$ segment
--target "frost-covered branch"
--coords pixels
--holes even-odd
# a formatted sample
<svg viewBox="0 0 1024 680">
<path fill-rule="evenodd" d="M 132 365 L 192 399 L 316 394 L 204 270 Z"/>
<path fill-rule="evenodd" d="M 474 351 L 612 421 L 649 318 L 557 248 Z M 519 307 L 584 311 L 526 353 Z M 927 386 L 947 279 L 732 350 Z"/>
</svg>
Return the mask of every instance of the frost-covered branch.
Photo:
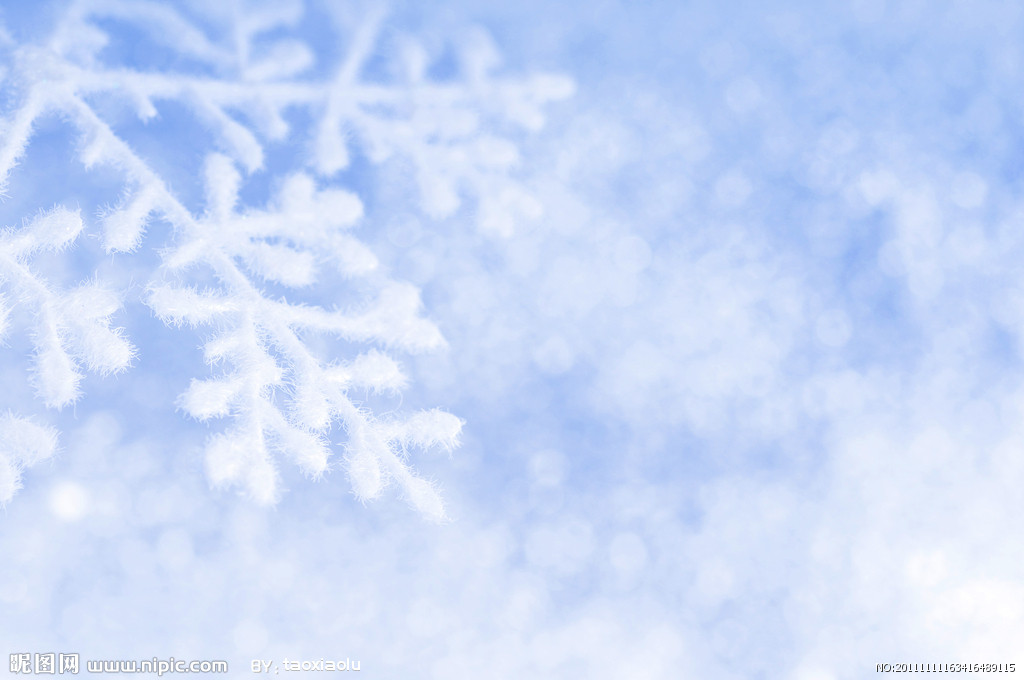
<svg viewBox="0 0 1024 680">
<path fill-rule="evenodd" d="M 0 186 L 24 147 L 34 120 L 48 109 L 67 110 L 91 95 L 108 95 L 129 101 L 143 121 L 157 115 L 159 100 L 176 100 L 188 104 L 216 135 L 223 150 L 251 173 L 264 165 L 264 142 L 282 140 L 289 134 L 286 112 L 305 108 L 317 118 L 317 131 L 308 162 L 321 176 L 329 177 L 350 165 L 349 145 L 359 143 L 374 163 L 400 157 L 412 163 L 423 209 L 433 218 L 446 218 L 458 211 L 464 191 L 478 199 L 480 228 L 508 235 L 517 222 L 540 214 L 540 204 L 509 173 L 520 162 L 517 149 L 509 140 L 485 132 L 511 125 L 532 131 L 544 124 L 543 107 L 572 93 L 572 82 L 560 76 L 540 75 L 518 80 L 493 77 L 495 50 L 483 33 L 474 36 L 462 53 L 466 82 L 433 82 L 425 76 L 429 62 L 423 49 L 410 42 L 403 56 L 404 81 L 396 83 L 363 82 L 359 78 L 382 16 L 371 14 L 352 39 L 348 55 L 329 82 L 294 80 L 312 64 L 312 56 L 294 41 L 280 40 L 265 49 L 260 63 L 252 63 L 252 40 L 263 31 L 295 21 L 295 10 L 260 9 L 246 13 L 248 29 L 238 36 L 237 57 L 217 48 L 174 9 L 149 3 L 96 0 L 74 4 L 48 48 L 25 48 L 17 52 L 18 71 L 35 74 L 26 102 L 13 121 L 0 154 Z M 91 21 L 98 17 L 133 22 L 166 36 L 168 26 L 190 26 L 172 35 L 181 36 L 181 50 L 219 72 L 214 77 L 108 68 L 99 63 L 105 37 Z"/>
<path fill-rule="evenodd" d="M 439 329 L 421 316 L 417 289 L 374 273 L 377 289 L 370 302 L 346 310 L 293 303 L 266 294 L 267 286 L 309 291 L 329 270 L 348 279 L 366 278 L 378 268 L 374 255 L 349 232 L 363 219 L 363 203 L 351 192 L 326 186 L 349 163 L 354 145 L 376 164 L 397 158 L 412 165 L 423 211 L 433 218 L 449 218 L 472 196 L 481 229 L 508 234 L 519 220 L 539 214 L 540 206 L 510 174 L 520 160 L 510 135 L 542 125 L 545 104 L 570 94 L 571 82 L 550 75 L 515 80 L 496 76 L 494 47 L 479 33 L 463 51 L 462 80 L 439 82 L 428 78 L 426 51 L 408 42 L 399 78 L 366 80 L 366 64 L 377 43 L 382 14 L 369 15 L 349 41 L 341 64 L 326 81 L 305 77 L 315 57 L 303 43 L 279 35 L 301 17 L 301 3 L 210 5 L 213 24 L 200 24 L 170 6 L 139 0 L 83 0 L 70 5 L 48 44 L 39 47 L 5 42 L 11 56 L 7 78 L 14 86 L 16 105 L 0 123 L 0 192 L 24 155 L 40 119 L 55 115 L 75 126 L 81 139 L 77 155 L 87 168 L 103 165 L 123 175 L 122 194 L 97 217 L 107 253 L 131 253 L 144 245 L 151 224 L 158 221 L 172 227 L 161 270 L 148 288 L 147 303 L 166 324 L 211 328 L 203 353 L 218 375 L 192 381 L 178 405 L 197 419 L 229 418 L 232 424 L 208 443 L 208 471 L 214 483 L 235 484 L 260 501 L 271 502 L 280 494 L 274 454 L 282 454 L 312 477 L 328 471 L 333 444 L 344 446 L 347 473 L 359 498 L 373 498 L 393 482 L 413 505 L 432 517 L 444 516 L 440 498 L 429 483 L 415 476 L 407 462 L 407 448 L 454 447 L 462 423 L 456 417 L 433 409 L 402 418 L 379 418 L 351 400 L 352 390 L 390 391 L 405 385 L 399 365 L 383 350 L 427 351 L 444 345 Z M 10 290 L 36 312 L 36 386 L 47 404 L 58 407 L 76 398 L 81 365 L 102 373 L 124 368 L 134 350 L 108 322 L 117 301 L 95 284 L 58 294 L 29 272 L 27 257 L 47 240 L 25 241 L 34 232 L 72 241 L 84 226 L 77 214 L 58 209 L 0 238 L 0 275 Z M 108 98 L 128 103 L 143 122 L 158 116 L 165 101 L 183 103 L 211 133 L 220 153 L 209 154 L 205 173 L 206 213 L 195 216 L 144 159 L 117 134 L 95 105 Z M 314 147 L 306 154 L 304 171 L 292 172 L 266 207 L 248 209 L 237 204 L 244 175 L 264 168 L 268 146 L 288 140 L 295 110 L 312 118 Z M 101 22 L 126 22 L 199 66 L 186 72 L 144 71 L 104 63 L 108 35 Z M 325 361 L 309 349 L 308 334 L 327 334 L 368 347 L 356 356 Z M 226 39 L 208 31 L 216 23 L 227 26 Z M 335 425 L 346 433 L 342 441 L 332 437 Z M 7 302 L 0 303 L 0 323 L 4 321 Z"/>
<path fill-rule="evenodd" d="M 21 477 L 23 470 L 51 457 L 56 450 L 57 436 L 54 431 L 8 413 L 0 416 L 0 507 L 4 506 L 13 496 L 21 486 Z"/>
<path fill-rule="evenodd" d="M 206 171 L 208 209 L 206 217 L 192 223 L 177 246 L 166 254 L 165 269 L 173 274 L 201 264 L 212 269 L 222 285 L 221 291 L 201 291 L 175 285 L 153 286 L 148 303 L 166 323 L 211 324 L 218 330 L 203 348 L 207 362 L 228 369 L 214 379 L 194 380 L 179 403 L 186 412 L 201 420 L 231 416 L 235 424 L 226 432 L 212 438 L 208 446 L 208 473 L 215 483 L 238 483 L 258 501 L 273 502 L 279 491 L 271 451 L 278 451 L 314 478 L 327 471 L 330 454 L 329 429 L 338 420 L 348 436 L 346 468 L 359 498 L 376 498 L 389 481 L 397 482 L 411 503 L 427 515 L 443 517 L 441 499 L 430 484 L 416 477 L 402 458 L 405 443 L 453 448 L 462 425 L 458 418 L 439 411 L 422 412 L 402 421 L 382 421 L 356 406 L 346 394 L 352 388 L 395 389 L 405 382 L 396 362 L 374 349 L 346 363 L 324 363 L 312 354 L 298 334 L 305 330 L 325 331 L 356 341 L 376 340 L 410 350 L 431 350 L 444 342 L 435 326 L 418 317 L 418 301 L 410 287 L 394 284 L 385 288 L 374 304 L 357 313 L 330 311 L 268 299 L 251 281 L 244 270 L 253 271 L 266 280 L 292 287 L 309 285 L 318 265 L 333 265 L 349 276 L 371 272 L 376 264 L 366 253 L 366 259 L 352 260 L 351 238 L 344 233 L 362 216 L 362 205 L 355 196 L 339 189 L 316 191 L 312 178 L 299 174 L 286 181 L 271 209 L 235 213 L 240 176 L 229 158 L 215 154 L 208 161 Z"/>
<path fill-rule="evenodd" d="M 70 290 L 56 290 L 31 270 L 28 263 L 32 256 L 42 251 L 59 251 L 67 247 L 78 237 L 83 227 L 80 215 L 64 208 L 56 208 L 38 216 L 22 229 L 0 232 L 0 287 L 11 296 L 0 301 L 0 333 L 6 325 L 8 299 L 12 299 L 35 310 L 32 337 L 35 350 L 33 378 L 38 393 L 47 406 L 59 408 L 73 402 L 79 395 L 78 385 L 82 378 L 81 365 L 99 374 L 108 374 L 128 368 L 136 351 L 125 338 L 122 329 L 110 327 L 110 318 L 121 306 L 116 294 L 97 283 L 87 283 Z"/>
<path fill-rule="evenodd" d="M 4 338 L 10 327 L 12 307 L 21 306 L 32 310 L 30 332 L 34 348 L 32 381 L 40 398 L 49 406 L 60 408 L 78 399 L 83 367 L 96 373 L 109 374 L 127 368 L 135 355 L 135 348 L 125 339 L 122 329 L 110 327 L 111 316 L 121 307 L 117 295 L 95 282 L 89 282 L 69 290 L 57 290 L 30 268 L 31 258 L 44 251 L 62 251 L 78 238 L 83 226 L 80 214 L 60 207 L 34 217 L 25 227 L 0 231 L 0 339 Z M 8 502 L 20 487 L 22 470 L 51 456 L 56 446 L 56 432 L 10 413 L 0 417 L 0 506 Z"/>
</svg>

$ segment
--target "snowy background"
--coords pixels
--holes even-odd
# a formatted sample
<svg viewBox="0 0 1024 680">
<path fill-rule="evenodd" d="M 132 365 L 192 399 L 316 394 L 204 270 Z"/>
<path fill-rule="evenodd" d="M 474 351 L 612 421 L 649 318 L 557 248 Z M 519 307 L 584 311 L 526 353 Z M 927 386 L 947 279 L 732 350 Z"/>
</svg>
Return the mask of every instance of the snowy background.
<svg viewBox="0 0 1024 680">
<path fill-rule="evenodd" d="M 527 83 L 520 100 L 549 88 L 523 125 L 507 102 L 469 98 L 460 111 L 481 123 L 458 137 L 494 162 L 450 194 L 429 178 L 472 171 L 473 155 L 405 157 L 413 139 L 389 132 L 395 155 L 378 159 L 357 128 L 340 131 L 350 162 L 331 167 L 316 107 L 286 109 L 287 135 L 259 125 L 260 112 L 228 110 L 264 155 L 188 96 L 157 97 L 147 121 L 136 114 L 145 104 L 98 88 L 83 99 L 157 173 L 194 217 L 208 212 L 203 183 L 211 152 L 237 165 L 240 209 L 264 209 L 291 173 L 308 171 L 319 189 L 343 188 L 359 196 L 365 212 L 350 231 L 377 259 L 382 278 L 414 284 L 447 346 L 428 353 L 392 352 L 409 380 L 400 393 L 349 392 L 360 405 L 384 415 L 440 407 L 464 420 L 460 446 L 451 452 L 410 449 L 408 462 L 444 497 L 448 521 L 437 523 L 412 507 L 396 484 L 366 503 L 353 495 L 344 460 L 345 432 L 335 425 L 330 469 L 316 481 L 283 459 L 278 503 L 260 506 L 231 486 L 211 488 L 203 447 L 227 422 L 189 418 L 178 400 L 193 378 L 210 378 L 201 347 L 209 329 L 165 324 L 147 304 L 147 291 L 178 231 L 154 215 L 137 250 L 105 248 L 103 217 L 127 195 L 117 167 L 82 165 L 90 149 L 71 113 L 42 114 L 6 186 L 0 225 L 18 230 L 57 204 L 82 212 L 83 231 L 73 248 L 36 257 L 32 269 L 57 286 L 103 280 L 124 303 L 109 319 L 138 349 L 129 371 L 84 376 L 75 404 L 48 409 L 33 387 L 32 309 L 14 304 L 0 357 L 0 408 L 60 432 L 57 454 L 22 471 L 22 486 L 0 515 L 0 654 L 75 650 L 84 658 L 226 659 L 241 678 L 253 659 L 358 659 L 369 678 L 858 678 L 874 672 L 875 663 L 1024 663 L 1024 551 L 1019 536 L 1024 500 L 1022 345 L 1024 338 L 1024 105 L 1024 9 L 1016 2 L 603 2 L 549 3 L 526 1 L 391 4 L 357 75 L 366 83 L 409 91 L 411 78 L 467 93 L 483 79 Z M 168 13 L 141 20 L 128 8 L 159 5 L 105 1 L 76 5 L 7 2 L 2 8 L 2 146 L 14 136 L 27 85 L 48 76 L 23 55 L 55 54 L 88 72 L 117 69 L 229 79 L 243 91 L 268 80 L 315 84 L 329 81 L 377 10 L 370 3 L 312 3 L 255 42 L 251 71 L 228 63 L 254 11 L 198 2 L 174 6 L 199 37 L 169 40 Z M 306 288 L 296 301 L 347 305 L 367 294 L 341 278 Z M 83 7 L 100 8 L 83 20 L 108 40 L 59 27 Z M 315 336 L 316 352 L 349 360 L 351 347 Z M 423 116 L 456 125 L 441 105 Z M 560 75 L 542 88 L 534 74 Z"/>
</svg>

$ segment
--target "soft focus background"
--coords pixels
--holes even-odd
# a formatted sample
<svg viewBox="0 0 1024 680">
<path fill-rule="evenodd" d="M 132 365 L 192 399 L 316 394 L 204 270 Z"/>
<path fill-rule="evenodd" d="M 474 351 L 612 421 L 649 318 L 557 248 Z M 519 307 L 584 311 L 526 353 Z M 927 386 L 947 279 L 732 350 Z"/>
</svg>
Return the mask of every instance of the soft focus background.
<svg viewBox="0 0 1024 680">
<path fill-rule="evenodd" d="M 25 473 L 25 487 L 0 514 L 0 654 L 75 650 L 85 658 L 228 659 L 234 676 L 248 676 L 251 659 L 358 659 L 369 678 L 859 678 L 874 672 L 875 663 L 1024 663 L 1023 493 L 1024 173 L 1024 7 L 1015 2 L 520 2 L 393 3 L 387 35 L 416 35 L 434 59 L 437 78 L 454 78 L 449 50 L 486 32 L 502 56 L 501 75 L 560 72 L 577 82 L 573 98 L 549 106 L 543 130 L 517 139 L 523 161 L 516 173 L 544 207 L 505 236 L 476 229 L 470 204 L 450 219 L 430 220 L 418 209 L 402 166 L 357 164 L 334 180 L 363 196 L 368 215 L 357 231 L 393 277 L 420 285 L 427 312 L 449 341 L 444 353 L 402 358 L 412 384 L 388 409 L 443 407 L 466 420 L 462 446 L 450 457 L 418 453 L 412 464 L 442 487 L 452 521 L 431 525 L 393 495 L 364 506 L 353 499 L 341 471 L 314 483 L 282 465 L 288 493 L 270 510 L 209 487 L 202 470 L 202 441 L 223 424 L 191 422 L 172 406 L 191 377 L 206 375 L 194 330 L 164 328 L 137 299 L 168 235 L 154 229 L 140 254 L 111 258 L 89 242 L 50 263 L 52 277 L 119 280 L 127 302 L 119 318 L 141 351 L 132 371 L 86 382 L 83 401 L 58 413 L 37 406 L 25 376 L 26 338 L 12 332 L 3 351 L 0 404 L 61 428 L 61 455 Z M 76 138 L 59 119 L 50 119 L 11 180 L 0 223 L 8 226 L 59 200 L 92 216 L 118 186 L 69 160 Z M 208 142 L 184 110 L 169 108 L 155 121 L 123 128 L 196 211 L 202 208 L 196 176 Z M 3 23 L 20 42 L 42 41 L 65 6 L 7 3 Z M 345 43 L 325 29 L 327 9 L 313 2 L 295 32 L 327 67 L 336 61 Z M 249 178 L 247 201 L 262 206 L 275 173 L 293 168 L 295 149 L 270 149 L 267 169 Z M 126 66 L 163 69 L 169 58 L 141 43 L 124 43 L 109 59 Z"/>
</svg>

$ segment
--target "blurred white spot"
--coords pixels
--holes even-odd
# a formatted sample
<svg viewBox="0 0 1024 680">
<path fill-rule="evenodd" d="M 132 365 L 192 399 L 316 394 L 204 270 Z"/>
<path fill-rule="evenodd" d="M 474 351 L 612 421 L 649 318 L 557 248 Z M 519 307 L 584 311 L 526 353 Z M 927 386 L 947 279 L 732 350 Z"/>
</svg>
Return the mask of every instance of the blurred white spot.
<svg viewBox="0 0 1024 680">
<path fill-rule="evenodd" d="M 268 632 L 259 622 L 249 619 L 244 619 L 232 630 L 232 639 L 237 652 L 249 655 L 254 655 L 264 652 L 269 640 Z"/>
<path fill-rule="evenodd" d="M 738 658 L 751 647 L 750 632 L 749 627 L 744 623 L 733 618 L 728 618 L 714 626 L 708 641 L 711 649 L 721 658 Z"/>
<path fill-rule="evenodd" d="M 725 94 L 725 99 L 728 107 L 734 112 L 740 114 L 749 112 L 757 108 L 763 100 L 761 90 L 754 81 L 747 77 L 742 77 L 730 83 Z"/>
<path fill-rule="evenodd" d="M 713 151 L 709 133 L 701 126 L 693 122 L 681 123 L 677 120 L 675 124 L 667 133 L 667 141 L 673 149 L 678 149 L 677 153 L 690 164 L 695 164 L 705 158 Z M 691 179 L 686 177 L 675 177 L 672 182 L 666 182 L 662 185 L 666 188 L 674 184 L 675 202 L 687 202 L 694 188 Z"/>
<path fill-rule="evenodd" d="M 551 569 L 561 575 L 571 575 L 584 569 L 589 563 L 593 549 L 592 528 L 590 524 L 581 520 L 567 520 L 560 524 L 539 527 L 531 532 L 525 543 L 525 554 L 527 561 L 538 567 Z"/>
<path fill-rule="evenodd" d="M 151 526 L 164 524 L 180 518 L 182 510 L 194 503 L 180 487 L 168 487 L 152 484 L 144 486 L 136 487 L 133 501 L 135 520 L 141 524 Z"/>
<path fill-rule="evenodd" d="M 946 577 L 948 570 L 945 557 L 941 551 L 926 553 L 919 553 L 911 556 L 905 568 L 907 577 L 914 585 L 925 588 L 931 588 L 940 584 Z"/>
<path fill-rule="evenodd" d="M 645 240 L 637 236 L 632 235 L 619 239 L 613 257 L 616 267 L 630 273 L 640 273 L 649 266 L 652 256 L 651 249 Z"/>
<path fill-rule="evenodd" d="M 193 546 L 191 537 L 185 530 L 178 528 L 164 531 L 158 541 L 156 550 L 159 563 L 165 568 L 171 570 L 183 570 L 192 564 L 194 556 Z"/>
<path fill-rule="evenodd" d="M 846 171 L 845 164 L 838 162 L 836 158 L 825 154 L 819 154 L 809 161 L 807 168 L 806 182 L 808 187 L 820 192 L 830 193 L 839 190 L 844 184 Z"/>
<path fill-rule="evenodd" d="M 609 557 L 611 566 L 617 571 L 625 575 L 631 575 L 643 569 L 647 565 L 648 554 L 644 540 L 632 533 L 621 533 L 614 538 L 609 547 Z"/>
<path fill-rule="evenodd" d="M 536 513 L 550 517 L 557 516 L 565 510 L 566 498 L 566 490 L 564 485 L 546 486 L 539 484 L 533 484 L 527 495 L 522 498 L 523 502 Z"/>
<path fill-rule="evenodd" d="M 949 253 L 960 262 L 971 267 L 981 266 L 984 258 L 989 254 L 989 245 L 981 227 L 977 225 L 964 225 L 953 230 L 946 239 L 946 248 Z"/>
<path fill-rule="evenodd" d="M 560 336 L 554 336 L 548 339 L 534 350 L 533 359 L 540 369 L 546 373 L 555 375 L 564 373 L 573 367 L 575 357 L 572 349 L 566 341 Z"/>
<path fill-rule="evenodd" d="M 836 680 L 836 675 L 816 664 L 804 663 L 797 668 L 790 677 L 794 680 Z"/>
<path fill-rule="evenodd" d="M 972 172 L 958 173 L 953 180 L 951 188 L 951 198 L 954 204 L 962 208 L 968 209 L 980 207 L 985 201 L 988 191 L 987 183 L 978 175 Z"/>
<path fill-rule="evenodd" d="M 823 313 L 818 317 L 815 329 L 817 339 L 826 346 L 837 348 L 844 346 L 850 339 L 852 332 L 851 322 L 845 312 L 841 310 L 830 310 Z"/>
<path fill-rule="evenodd" d="M 699 601 L 715 607 L 723 601 L 732 597 L 737 589 L 736 578 L 731 568 L 719 560 L 714 560 L 703 565 L 698 571 L 694 585 L 694 594 Z"/>
<path fill-rule="evenodd" d="M 914 436 L 906 450 L 905 460 L 913 464 L 916 469 L 923 472 L 927 470 L 951 470 L 959 461 L 958 449 L 951 435 L 942 428 L 933 426 L 925 429 Z M 944 331 L 936 341 L 937 346 L 943 343 L 943 336 L 949 335 L 950 331 Z M 968 404 L 962 403 L 960 408 L 966 408 Z"/>
<path fill-rule="evenodd" d="M 131 498 L 132 492 L 127 486 L 116 479 L 102 481 L 93 486 L 93 498 L 90 511 L 97 516 L 114 517 L 122 517 L 131 506 L 132 502 Z"/>
<path fill-rule="evenodd" d="M 478 318 L 482 316 L 487 316 L 487 311 L 496 307 L 498 303 L 498 297 L 488 278 L 467 275 L 454 280 L 454 291 L 452 301 L 453 308 L 459 312 L 464 318 Z"/>
<path fill-rule="evenodd" d="M 875 23 L 883 19 L 886 13 L 887 7 L 887 0 L 853 0 L 851 8 L 854 16 L 856 20 L 862 23 Z"/>
<path fill-rule="evenodd" d="M 752 189 L 750 182 L 742 173 L 736 172 L 730 172 L 719 178 L 714 187 L 715 196 L 718 202 L 728 207 L 738 207 L 744 204 L 749 197 Z"/>
<path fill-rule="evenodd" d="M 426 71 L 430 58 L 426 50 L 421 44 L 410 39 L 406 38 L 399 42 L 400 46 L 398 50 L 400 57 L 400 62 L 403 68 L 403 74 L 409 82 L 417 82 L 422 80 Z"/>
<path fill-rule="evenodd" d="M 801 399 L 804 409 L 809 412 L 825 414 L 838 414 L 858 409 L 868 397 L 868 390 L 862 377 L 853 371 L 847 370 L 832 374 L 822 374 L 811 379 L 804 387 Z"/>
<path fill-rule="evenodd" d="M 12 604 L 18 603 L 26 600 L 29 592 L 25 577 L 21 574 L 15 575 L 15 570 L 11 569 L 0 572 L 0 602 Z"/>
<path fill-rule="evenodd" d="M 529 462 L 529 469 L 535 483 L 541 486 L 558 486 L 563 482 L 567 469 L 567 460 L 562 453 L 552 450 L 544 450 L 534 454 Z"/>
<path fill-rule="evenodd" d="M 154 551 L 148 543 L 136 538 L 129 538 L 121 537 L 117 544 L 116 553 L 117 562 L 123 575 L 127 577 L 143 580 L 150 578 L 154 568 Z"/>
<path fill-rule="evenodd" d="M 945 277 L 943 272 L 935 262 L 925 261 L 914 263 L 908 270 L 907 286 L 913 295 L 924 300 L 932 299 L 941 291 L 945 284 Z"/>
<path fill-rule="evenodd" d="M 435 277 L 437 269 L 437 257 L 428 248 L 420 248 L 410 252 L 406 261 L 406 275 L 413 281 L 421 284 L 431 280 Z"/>
<path fill-rule="evenodd" d="M 603 677 L 654 677 L 646 674 L 642 676 L 637 674 L 635 665 L 626 669 L 611 667 L 617 659 L 625 656 L 615 649 L 623 643 L 624 631 L 616 619 L 611 616 L 607 605 L 599 602 L 590 606 L 595 613 L 584 615 L 569 621 L 563 626 L 550 628 L 539 643 L 533 646 L 533 658 L 542 666 L 552 670 L 556 668 L 565 669 L 566 673 L 543 672 L 533 677 L 591 678 L 599 675 Z M 601 674 L 594 673 L 590 668 L 601 668 Z M 610 674 L 604 674 L 605 670 L 611 670 Z M 645 662 L 644 671 L 649 670 Z"/>
<path fill-rule="evenodd" d="M 505 563 L 509 556 L 515 550 L 513 537 L 503 528 L 481 530 L 472 537 L 474 548 L 473 554 L 466 561 L 467 566 L 472 564 L 471 568 L 484 570 L 496 568 Z"/>
<path fill-rule="evenodd" d="M 269 562 L 262 573 L 263 587 L 267 592 L 290 593 L 296 586 L 296 566 L 293 560 L 286 557 L 285 558 Z"/>
<path fill-rule="evenodd" d="M 878 268 L 885 274 L 892 277 L 898 277 L 905 274 L 905 269 L 904 260 L 899 243 L 895 241 L 887 241 L 879 250 L 877 260 Z"/>
<path fill-rule="evenodd" d="M 682 630 L 668 623 L 652 623 L 641 640 L 630 648 L 636 650 L 636 655 L 622 656 L 626 662 L 621 672 L 611 677 L 637 677 L 635 659 L 640 658 L 644 659 L 645 670 L 650 670 L 650 678 L 691 678 L 702 677 L 694 662 L 697 657 L 696 653 L 688 648 L 686 637 Z"/>
<path fill-rule="evenodd" d="M 728 42 L 720 41 L 701 50 L 699 57 L 700 64 L 711 77 L 719 77 L 736 68 L 742 59 L 742 57 L 732 44 Z"/>
<path fill-rule="evenodd" d="M 990 632 L 1009 627 L 1016 629 L 1024 603 L 1024 589 L 1015 583 L 992 580 L 976 580 L 951 590 L 944 591 L 932 610 L 929 623 L 936 628 L 986 629 Z"/>
<path fill-rule="evenodd" d="M 658 347 L 645 340 L 638 340 L 628 347 L 620 359 L 616 368 L 616 389 L 635 393 L 645 391 L 666 379 L 669 375 L 673 374 L 671 362 Z M 626 398 L 633 398 L 635 394 L 627 394 Z"/>
<path fill-rule="evenodd" d="M 865 173 L 860 176 L 858 184 L 862 196 L 869 205 L 876 207 L 899 192 L 900 183 L 896 176 L 888 170 L 881 170 L 875 172 Z"/>
<path fill-rule="evenodd" d="M 489 71 L 497 67 L 501 61 L 501 56 L 490 35 L 482 29 L 474 28 L 469 31 L 461 45 L 460 56 L 463 64 L 472 80 L 482 79 Z"/>
<path fill-rule="evenodd" d="M 940 241 L 942 234 L 942 215 L 938 203 L 930 189 L 919 190 L 904 191 L 899 195 L 896 208 L 897 223 L 908 245 L 913 247 L 916 252 L 920 253 L 923 249 L 936 246 Z"/>
<path fill-rule="evenodd" d="M 818 153 L 828 157 L 841 156 L 848 154 L 858 146 L 858 135 L 855 128 L 845 119 L 840 119 L 830 124 L 819 137 L 818 144 Z"/>
<path fill-rule="evenodd" d="M 87 514 L 91 504 L 87 491 L 77 483 L 69 481 L 64 481 L 56 484 L 51 490 L 49 496 L 49 507 L 54 516 L 66 522 L 74 522 L 79 520 Z"/>
<path fill-rule="evenodd" d="M 389 224 L 386 231 L 387 237 L 390 242 L 396 246 L 404 248 L 414 245 L 420 238 L 422 234 L 422 230 L 420 225 L 415 219 L 408 219 L 404 220 L 397 220 Z"/>
<path fill-rule="evenodd" d="M 631 307 L 637 304 L 639 299 L 646 297 L 645 292 L 641 285 L 640 279 L 633 274 L 617 277 L 610 289 L 608 293 L 608 302 L 618 307 Z"/>
<path fill-rule="evenodd" d="M 114 449 L 119 443 L 122 436 L 122 430 L 118 416 L 114 413 L 109 411 L 100 411 L 91 416 L 76 432 L 74 439 L 76 452 L 82 452 L 95 451 L 95 455 L 102 455 L 101 452 Z"/>
<path fill-rule="evenodd" d="M 511 236 L 517 229 L 521 225 L 540 218 L 544 212 L 544 207 L 533 195 L 520 188 L 506 187 L 496 196 L 481 206 L 479 214 L 479 226 L 484 232 L 507 238 Z"/>
<path fill-rule="evenodd" d="M 435 601 L 424 598 L 418 598 L 409 608 L 406 617 L 406 626 L 415 637 L 433 637 L 448 633 L 446 629 L 450 626 L 446 609 L 441 606 Z"/>
<path fill-rule="evenodd" d="M 545 596 L 539 588 L 527 585 L 517 587 L 510 592 L 504 607 L 501 623 L 520 630 L 526 629 L 541 611 L 545 603 Z"/>
<path fill-rule="evenodd" d="M 578 315 L 585 314 L 600 303 L 605 296 L 603 274 L 596 270 L 591 262 L 575 257 L 562 256 L 555 259 L 544 282 L 541 308 L 547 316 L 560 316 L 566 314 Z"/>
</svg>

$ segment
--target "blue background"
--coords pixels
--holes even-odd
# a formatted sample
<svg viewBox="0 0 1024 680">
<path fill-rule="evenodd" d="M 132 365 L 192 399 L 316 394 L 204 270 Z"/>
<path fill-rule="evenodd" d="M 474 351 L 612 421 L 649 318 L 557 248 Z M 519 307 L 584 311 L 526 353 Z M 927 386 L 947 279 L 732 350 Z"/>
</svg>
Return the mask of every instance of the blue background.
<svg viewBox="0 0 1024 680">
<path fill-rule="evenodd" d="M 1022 663 L 1024 588 L 1019 534 L 1022 427 L 1021 340 L 1024 323 L 1021 179 L 1024 10 L 1015 2 L 859 2 L 395 3 L 363 77 L 371 82 L 392 83 L 389 60 L 409 36 L 422 42 L 434 80 L 463 83 L 457 52 L 483 29 L 502 56 L 498 78 L 554 71 L 575 81 L 574 96 L 545 106 L 546 125 L 533 133 L 497 123 L 480 131 L 514 140 L 522 161 L 509 173 L 541 203 L 544 214 L 501 236 L 478 228 L 473 196 L 449 218 L 428 217 L 401 162 L 373 163 L 355 138 L 351 166 L 321 184 L 348 187 L 363 198 L 367 215 L 356 231 L 393 278 L 414 283 L 450 346 L 440 353 L 400 357 L 412 382 L 399 398 L 367 402 L 382 410 L 442 407 L 465 420 L 462 445 L 450 456 L 415 452 L 412 465 L 442 488 L 452 521 L 429 524 L 393 494 L 364 505 L 353 498 L 340 468 L 315 483 L 282 464 L 286 494 L 269 510 L 207 485 L 202 444 L 222 423 L 200 424 L 174 410 L 191 377 L 206 377 L 197 330 L 164 327 L 140 298 L 173 234 L 154 222 L 139 253 L 110 256 L 92 238 L 34 265 L 55 283 L 97 276 L 124 292 L 125 307 L 117 318 L 141 352 L 130 372 L 85 380 L 83 400 L 57 413 L 39 406 L 26 379 L 31 338 L 16 325 L 4 340 L 0 405 L 60 429 L 61 453 L 24 474 L 24 487 L 0 515 L 0 652 L 78 651 L 86 658 L 226 658 L 241 676 L 252 659 L 357 659 L 372 678 L 854 678 L 873 672 L 875 663 Z M 0 223 L 11 227 L 56 202 L 80 209 L 92 234 L 98 209 L 117 200 L 122 179 L 113 171 L 87 171 L 74 156 L 78 138 L 66 120 L 43 118 L 0 206 Z M 142 124 L 124 107 L 97 101 L 99 110 L 197 214 L 203 210 L 199 168 L 216 141 L 181 102 L 157 102 L 158 118 Z M 299 80 L 326 78 L 345 53 L 349 29 L 371 6 L 312 5 L 285 34 L 308 44 L 316 62 Z M 117 22 L 96 22 L 112 39 L 101 55 L 106 65 L 197 74 L 204 68 Z M 265 144 L 267 166 L 245 178 L 243 202 L 262 207 L 281 176 L 306 163 L 313 120 L 296 110 L 289 140 Z M 15 43 L 44 45 L 65 4 L 7 3 L 2 18 Z M 231 20 L 205 16 L 198 3 L 180 8 L 215 42 L 230 34 Z M 352 291 L 317 288 L 314 301 L 327 305 Z M 5 81 L 5 116 L 19 103 Z"/>
</svg>

